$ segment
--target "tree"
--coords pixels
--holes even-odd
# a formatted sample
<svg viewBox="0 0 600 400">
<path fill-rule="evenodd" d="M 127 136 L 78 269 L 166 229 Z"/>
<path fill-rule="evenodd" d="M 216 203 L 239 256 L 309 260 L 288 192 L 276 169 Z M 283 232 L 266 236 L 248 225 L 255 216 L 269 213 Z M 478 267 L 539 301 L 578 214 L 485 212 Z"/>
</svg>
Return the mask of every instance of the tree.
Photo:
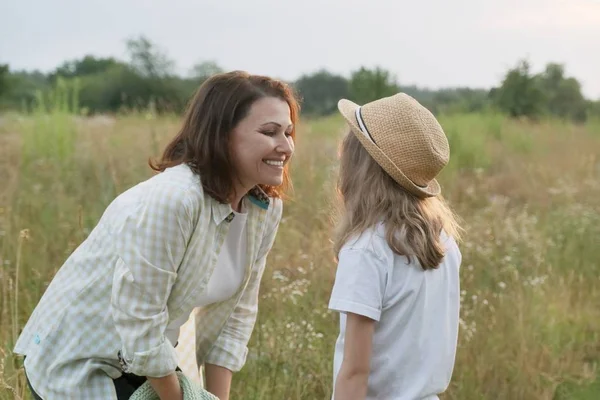
<svg viewBox="0 0 600 400">
<path fill-rule="evenodd" d="M 456 88 L 440 89 L 435 93 L 431 102 L 430 108 L 432 112 L 436 113 L 447 112 L 445 113 L 462 112 L 472 113 L 477 112 L 481 112 L 489 106 L 488 90 L 466 88 L 465 86 L 461 88 Z"/>
<path fill-rule="evenodd" d="M 538 78 L 530 74 L 530 65 L 526 60 L 522 60 L 516 67 L 508 71 L 500 87 L 494 91 L 494 100 L 499 109 L 507 113 L 513 117 L 520 117 L 522 116 L 534 118 L 540 116 L 544 111 L 544 97 Z"/>
<path fill-rule="evenodd" d="M 9 107 L 15 109 L 26 110 L 31 108 L 35 102 L 38 91 L 44 91 L 48 89 L 48 81 L 46 75 L 38 71 L 7 71 L 5 77 L 5 87 L 6 91 L 1 95 L 3 106 Z"/>
<path fill-rule="evenodd" d="M 349 86 L 349 92 L 351 99 L 359 104 L 364 104 L 380 98 L 393 95 L 400 91 L 399 87 L 394 77 L 388 71 L 378 67 L 373 70 L 362 67 L 352 73 Z"/>
<path fill-rule="evenodd" d="M 517 67 L 508 71 L 505 78 L 500 87 L 491 91 L 490 95 L 499 109 L 514 117 L 524 116 L 529 117 L 537 117 L 543 114 L 550 115 L 579 122 L 585 122 L 590 109 L 589 105 L 582 93 L 580 83 L 574 78 L 565 76 L 565 69 L 563 65 L 554 63 L 547 64 L 544 71 L 536 75 L 531 75 L 529 64 L 525 61 L 521 61 Z"/>
<path fill-rule="evenodd" d="M 125 65 L 113 58 L 97 58 L 91 55 L 87 55 L 80 60 L 67 61 L 60 65 L 54 72 L 50 74 L 49 79 L 52 83 L 59 76 L 66 78 L 78 77 L 96 74 L 106 71 L 112 67 L 119 65 Z"/>
<path fill-rule="evenodd" d="M 143 35 L 136 39 L 129 39 L 126 43 L 132 67 L 141 75 L 145 77 L 158 78 L 163 78 L 172 74 L 172 70 L 174 67 L 174 62 L 171 60 Z"/>
<path fill-rule="evenodd" d="M 349 97 L 349 89 L 348 80 L 342 76 L 332 74 L 323 69 L 310 75 L 303 75 L 293 84 L 302 98 L 302 105 L 303 113 L 315 115 L 325 115 L 333 113 L 337 108 L 337 103 L 340 99 Z"/>
<path fill-rule="evenodd" d="M 587 113 L 590 117 L 594 117 L 600 119 L 600 100 L 594 101 L 589 100 L 591 101 L 587 101 L 587 108 L 588 112 Z"/>
<path fill-rule="evenodd" d="M 586 101 L 581 91 L 581 85 L 575 78 L 569 77 L 565 77 L 565 70 L 563 65 L 551 63 L 546 66 L 545 71 L 539 75 L 540 84 L 544 94 L 547 109 L 550 114 L 565 119 L 570 119 L 580 122 L 585 121 L 587 114 L 587 106 Z"/>
<path fill-rule="evenodd" d="M 204 61 L 193 66 L 190 73 L 192 79 L 198 82 L 202 82 L 208 78 L 219 73 L 223 72 L 223 69 L 214 61 Z"/>
<path fill-rule="evenodd" d="M 3 64 L 5 65 L 0 65 L 0 98 L 4 96 L 5 96 L 8 91 L 9 87 L 9 68 L 8 64 Z"/>
</svg>

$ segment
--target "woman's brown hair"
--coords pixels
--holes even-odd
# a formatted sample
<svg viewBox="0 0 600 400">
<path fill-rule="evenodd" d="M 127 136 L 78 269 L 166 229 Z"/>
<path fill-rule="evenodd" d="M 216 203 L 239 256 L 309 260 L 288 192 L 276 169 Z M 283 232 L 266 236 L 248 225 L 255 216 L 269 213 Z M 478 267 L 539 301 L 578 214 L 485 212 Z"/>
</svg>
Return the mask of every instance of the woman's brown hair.
<svg viewBox="0 0 600 400">
<path fill-rule="evenodd" d="M 248 113 L 252 104 L 260 98 L 275 97 L 284 101 L 289 105 L 291 121 L 293 125 L 291 135 L 294 140 L 299 111 L 299 106 L 294 93 L 290 86 L 283 82 L 266 76 L 254 75 L 241 71 L 234 71 L 215 75 L 206 80 L 199 88 L 189 104 L 185 114 L 182 126 L 178 134 L 166 147 L 160 159 L 156 162 L 148 162 L 153 170 L 161 172 L 170 167 L 185 163 L 200 176 L 204 192 L 222 203 L 229 202 L 233 191 L 234 166 L 230 156 L 229 144 L 231 133 L 236 126 Z M 280 198 L 291 183 L 288 164 L 284 168 L 282 185 L 278 186 L 259 185 L 268 196 Z"/>
</svg>

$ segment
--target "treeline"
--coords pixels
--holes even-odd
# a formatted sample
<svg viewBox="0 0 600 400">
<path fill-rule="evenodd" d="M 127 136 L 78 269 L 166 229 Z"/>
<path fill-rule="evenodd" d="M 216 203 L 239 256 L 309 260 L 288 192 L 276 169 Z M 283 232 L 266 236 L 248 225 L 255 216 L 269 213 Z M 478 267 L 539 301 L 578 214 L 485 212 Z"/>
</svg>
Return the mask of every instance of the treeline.
<svg viewBox="0 0 600 400">
<path fill-rule="evenodd" d="M 551 116 L 583 123 L 589 116 L 600 116 L 600 101 L 586 100 L 581 91 L 581 86 L 577 79 L 568 76 L 563 65 L 550 62 L 542 73 L 533 74 L 527 61 L 520 61 L 515 67 L 507 71 L 502 82 L 493 89 L 454 88 L 430 90 L 413 86 L 404 86 L 387 70 L 380 68 L 360 68 L 346 77 L 323 70 L 301 76 L 292 83 L 302 100 L 303 115 L 324 116 L 335 111 L 338 99 L 347 98 L 362 103 L 400 91 L 410 94 L 436 113 L 500 111 L 514 117 L 537 118 Z M 210 61 L 195 65 L 185 77 L 174 73 L 174 62 L 144 36 L 126 41 L 129 59 L 125 61 L 112 58 L 100 58 L 90 55 L 78 60 L 66 61 L 50 73 L 19 71 L 11 71 L 8 65 L 0 65 L 0 109 L 12 109 L 27 112 L 51 96 L 57 86 L 68 86 L 76 93 L 78 106 L 83 113 L 110 113 L 151 108 L 158 112 L 181 112 L 192 94 L 206 78 L 223 70 L 217 63 Z"/>
</svg>

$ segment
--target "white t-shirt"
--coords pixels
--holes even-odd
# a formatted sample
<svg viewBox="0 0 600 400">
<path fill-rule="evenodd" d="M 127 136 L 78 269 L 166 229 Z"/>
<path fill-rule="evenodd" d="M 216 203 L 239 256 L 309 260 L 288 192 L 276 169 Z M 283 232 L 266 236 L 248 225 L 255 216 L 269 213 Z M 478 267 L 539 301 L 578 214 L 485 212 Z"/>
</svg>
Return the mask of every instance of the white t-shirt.
<svg viewBox="0 0 600 400">
<path fill-rule="evenodd" d="M 446 251 L 444 259 L 438 269 L 424 271 L 413 256 L 410 263 L 406 257 L 396 255 L 386 243 L 384 225 L 380 224 L 347 243 L 340 251 L 339 262 L 329 308 L 340 312 L 340 333 L 335 345 L 334 364 L 334 384 L 342 363 L 346 322 L 346 311 L 362 315 L 377 321 L 374 332 L 367 399 L 394 400 L 438 399 L 437 394 L 447 390 L 454 366 L 458 332 L 460 294 L 459 281 L 460 251 L 454 239 L 443 235 Z"/>
<path fill-rule="evenodd" d="M 231 221 L 227 236 L 222 246 L 215 269 L 208 282 L 206 289 L 197 303 L 196 303 L 178 319 L 169 323 L 165 333 L 167 337 L 174 346 L 177 342 L 181 326 L 190 318 L 190 314 L 193 308 L 201 307 L 228 299 L 236 293 L 242 283 L 244 276 L 246 264 L 246 244 L 247 246 L 246 229 L 247 214 L 242 209 L 242 213 L 234 212 L 234 217 Z"/>
</svg>

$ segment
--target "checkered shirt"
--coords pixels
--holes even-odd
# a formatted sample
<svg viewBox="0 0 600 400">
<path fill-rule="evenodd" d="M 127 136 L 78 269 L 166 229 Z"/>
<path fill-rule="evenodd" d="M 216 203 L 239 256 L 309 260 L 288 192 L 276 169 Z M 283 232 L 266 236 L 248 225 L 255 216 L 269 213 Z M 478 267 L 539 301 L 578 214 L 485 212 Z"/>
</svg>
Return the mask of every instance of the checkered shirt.
<svg viewBox="0 0 600 400">
<path fill-rule="evenodd" d="M 230 205 L 220 203 L 204 193 L 198 176 L 186 165 L 179 165 L 138 184 L 117 197 L 106 210 L 95 228 L 58 271 L 27 322 L 15 346 L 14 353 L 26 355 L 25 366 L 28 377 L 37 393 L 45 399 L 117 399 L 112 380 L 127 372 L 142 376 L 160 377 L 175 371 L 179 361 L 177 352 L 165 335 L 167 325 L 192 309 L 205 289 L 215 266 L 233 214 Z M 248 211 L 246 267 L 245 277 L 239 290 L 230 299 L 193 310 L 191 319 L 195 333 L 180 338 L 182 349 L 194 349 L 197 366 L 208 362 L 237 372 L 245 363 L 248 342 L 256 320 L 259 288 L 268 253 L 273 244 L 282 212 L 282 200 L 269 198 L 257 186 L 244 199 Z"/>
</svg>

